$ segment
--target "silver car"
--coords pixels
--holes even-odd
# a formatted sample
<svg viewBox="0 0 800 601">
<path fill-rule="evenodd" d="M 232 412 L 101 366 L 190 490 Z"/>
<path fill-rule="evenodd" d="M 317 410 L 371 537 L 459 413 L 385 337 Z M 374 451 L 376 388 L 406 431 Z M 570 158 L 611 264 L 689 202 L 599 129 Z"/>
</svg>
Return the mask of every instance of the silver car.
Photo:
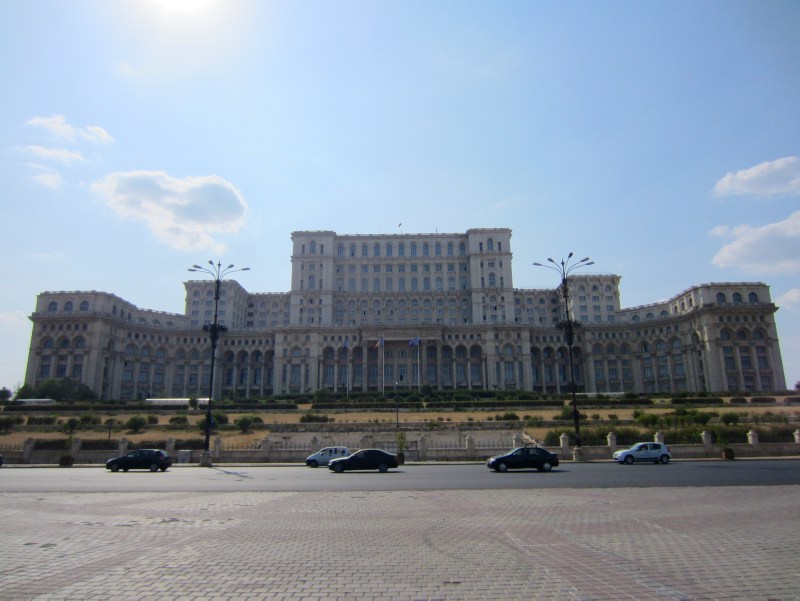
<svg viewBox="0 0 800 601">
<path fill-rule="evenodd" d="M 671 458 L 671 453 L 669 447 L 663 443 L 647 442 L 642 442 L 635 444 L 628 449 L 617 451 L 613 454 L 613 460 L 620 463 L 631 464 L 635 462 L 649 462 L 667 464 Z"/>
<path fill-rule="evenodd" d="M 311 455 L 306 460 L 306 465 L 310 467 L 327 466 L 330 460 L 350 456 L 350 448 L 338 446 L 340 447 L 326 447 Z"/>
</svg>

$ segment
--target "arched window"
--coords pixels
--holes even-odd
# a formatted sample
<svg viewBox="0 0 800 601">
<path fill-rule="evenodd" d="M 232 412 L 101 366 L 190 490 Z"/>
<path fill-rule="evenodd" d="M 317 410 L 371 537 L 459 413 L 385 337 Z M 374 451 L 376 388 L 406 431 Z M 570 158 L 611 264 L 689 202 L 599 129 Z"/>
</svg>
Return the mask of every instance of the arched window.
<svg viewBox="0 0 800 601">
<path fill-rule="evenodd" d="M 494 251 L 494 244 L 493 239 L 489 238 L 487 241 L 487 251 L 492 252 Z"/>
<path fill-rule="evenodd" d="M 48 312 L 57 312 L 58 309 L 57 308 L 58 306 L 56 302 L 50 302 L 48 306 Z"/>
<path fill-rule="evenodd" d="M 430 256 L 430 250 L 429 245 L 426 241 L 424 244 L 423 242 L 423 256 L 428 257 L 426 256 Z"/>
<path fill-rule="evenodd" d="M 459 244 L 459 255 L 462 256 L 466 255 L 466 246 L 463 242 Z"/>
<path fill-rule="evenodd" d="M 378 257 L 382 256 L 381 255 L 380 249 L 380 245 L 379 243 L 375 243 L 373 249 L 373 256 Z"/>
<path fill-rule="evenodd" d="M 489 287 L 496 287 L 496 278 L 494 272 L 490 272 L 488 276 Z"/>
<path fill-rule="evenodd" d="M 453 256 L 454 252 L 454 247 L 452 243 L 448 243 L 447 246 L 447 256 Z"/>
<path fill-rule="evenodd" d="M 393 247 L 391 243 L 388 243 L 386 247 L 386 256 L 388 257 L 392 257 L 393 255 Z"/>
<path fill-rule="evenodd" d="M 726 297 L 724 293 L 720 292 L 716 294 L 716 302 L 719 304 L 725 304 L 726 302 Z"/>
<path fill-rule="evenodd" d="M 70 313 L 73 311 L 73 302 L 71 301 L 67 301 L 64 306 L 64 311 Z"/>
<path fill-rule="evenodd" d="M 748 296 L 749 303 L 754 304 L 758 303 L 758 295 L 754 292 L 750 292 Z"/>
<path fill-rule="evenodd" d="M 337 247 L 337 256 L 341 258 L 344 257 L 344 245 L 340 243 Z"/>
<path fill-rule="evenodd" d="M 405 244 L 402 242 L 400 242 L 398 246 L 398 256 L 405 256 Z"/>
<path fill-rule="evenodd" d="M 368 246 L 365 242 L 364 244 L 362 244 L 361 256 L 364 257 L 368 257 Z"/>
<path fill-rule="evenodd" d="M 350 257 L 355 257 L 356 255 L 356 245 L 353 243 L 350 244 L 349 253 Z"/>
<path fill-rule="evenodd" d="M 435 255 L 436 257 L 441 256 L 442 252 L 442 248 L 440 243 L 437 242 L 435 245 L 435 251 L 434 249 Z"/>
<path fill-rule="evenodd" d="M 310 244 L 310 253 L 312 254 L 316 254 L 316 242 L 312 240 Z"/>
<path fill-rule="evenodd" d="M 80 309 L 79 307 L 80 312 L 88 312 L 89 308 L 89 304 L 88 301 L 82 301 L 80 304 Z"/>
<path fill-rule="evenodd" d="M 742 304 L 742 296 L 739 292 L 735 292 L 732 297 L 733 303 L 736 304 Z"/>
<path fill-rule="evenodd" d="M 412 257 L 416 257 L 417 255 L 417 247 L 416 243 L 413 243 L 412 241 L 410 249 L 411 255 Z"/>
</svg>

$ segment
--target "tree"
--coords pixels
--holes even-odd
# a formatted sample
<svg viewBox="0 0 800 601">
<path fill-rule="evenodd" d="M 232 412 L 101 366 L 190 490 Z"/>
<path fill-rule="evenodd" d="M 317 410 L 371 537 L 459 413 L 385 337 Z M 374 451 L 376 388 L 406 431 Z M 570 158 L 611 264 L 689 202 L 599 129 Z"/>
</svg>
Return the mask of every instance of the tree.
<svg viewBox="0 0 800 601">
<path fill-rule="evenodd" d="M 13 393 L 10 389 L 6 387 L 2 387 L 0 390 L 0 402 L 6 402 L 11 398 Z"/>
</svg>

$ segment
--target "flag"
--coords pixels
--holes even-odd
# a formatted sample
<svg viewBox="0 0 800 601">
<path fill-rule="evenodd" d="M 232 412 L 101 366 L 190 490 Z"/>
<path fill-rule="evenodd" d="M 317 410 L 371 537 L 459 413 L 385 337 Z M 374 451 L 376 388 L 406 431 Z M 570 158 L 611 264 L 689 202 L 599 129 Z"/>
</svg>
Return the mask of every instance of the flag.
<svg viewBox="0 0 800 601">
<path fill-rule="evenodd" d="M 416 337 L 409 341 L 409 346 L 419 346 L 420 342 L 420 339 L 418 335 L 417 337 Z"/>
<path fill-rule="evenodd" d="M 340 350 L 344 350 L 348 349 L 349 345 L 349 342 L 347 338 L 346 337 L 341 347 L 340 346 Z"/>
<path fill-rule="evenodd" d="M 374 348 L 380 348 L 384 343 L 384 337 L 382 336 L 379 341 L 375 344 Z"/>
<path fill-rule="evenodd" d="M 402 227 L 402 222 L 398 224 L 398 227 Z"/>
</svg>

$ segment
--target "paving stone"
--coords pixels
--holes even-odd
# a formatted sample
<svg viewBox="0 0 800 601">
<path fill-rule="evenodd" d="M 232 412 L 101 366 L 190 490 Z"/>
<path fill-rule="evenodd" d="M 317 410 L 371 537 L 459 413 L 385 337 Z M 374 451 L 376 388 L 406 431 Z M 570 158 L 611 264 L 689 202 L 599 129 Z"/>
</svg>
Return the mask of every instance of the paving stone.
<svg viewBox="0 0 800 601">
<path fill-rule="evenodd" d="M 800 601 L 800 553 L 796 542 L 800 513 L 800 494 L 795 486 L 689 489 L 619 489 L 294 493 L 182 493 L 0 494 L 3 560 L 0 564 L 0 599 L 50 601 L 242 601 L 258 599 L 437 601 L 530 600 L 604 601 L 626 599 Z"/>
</svg>

